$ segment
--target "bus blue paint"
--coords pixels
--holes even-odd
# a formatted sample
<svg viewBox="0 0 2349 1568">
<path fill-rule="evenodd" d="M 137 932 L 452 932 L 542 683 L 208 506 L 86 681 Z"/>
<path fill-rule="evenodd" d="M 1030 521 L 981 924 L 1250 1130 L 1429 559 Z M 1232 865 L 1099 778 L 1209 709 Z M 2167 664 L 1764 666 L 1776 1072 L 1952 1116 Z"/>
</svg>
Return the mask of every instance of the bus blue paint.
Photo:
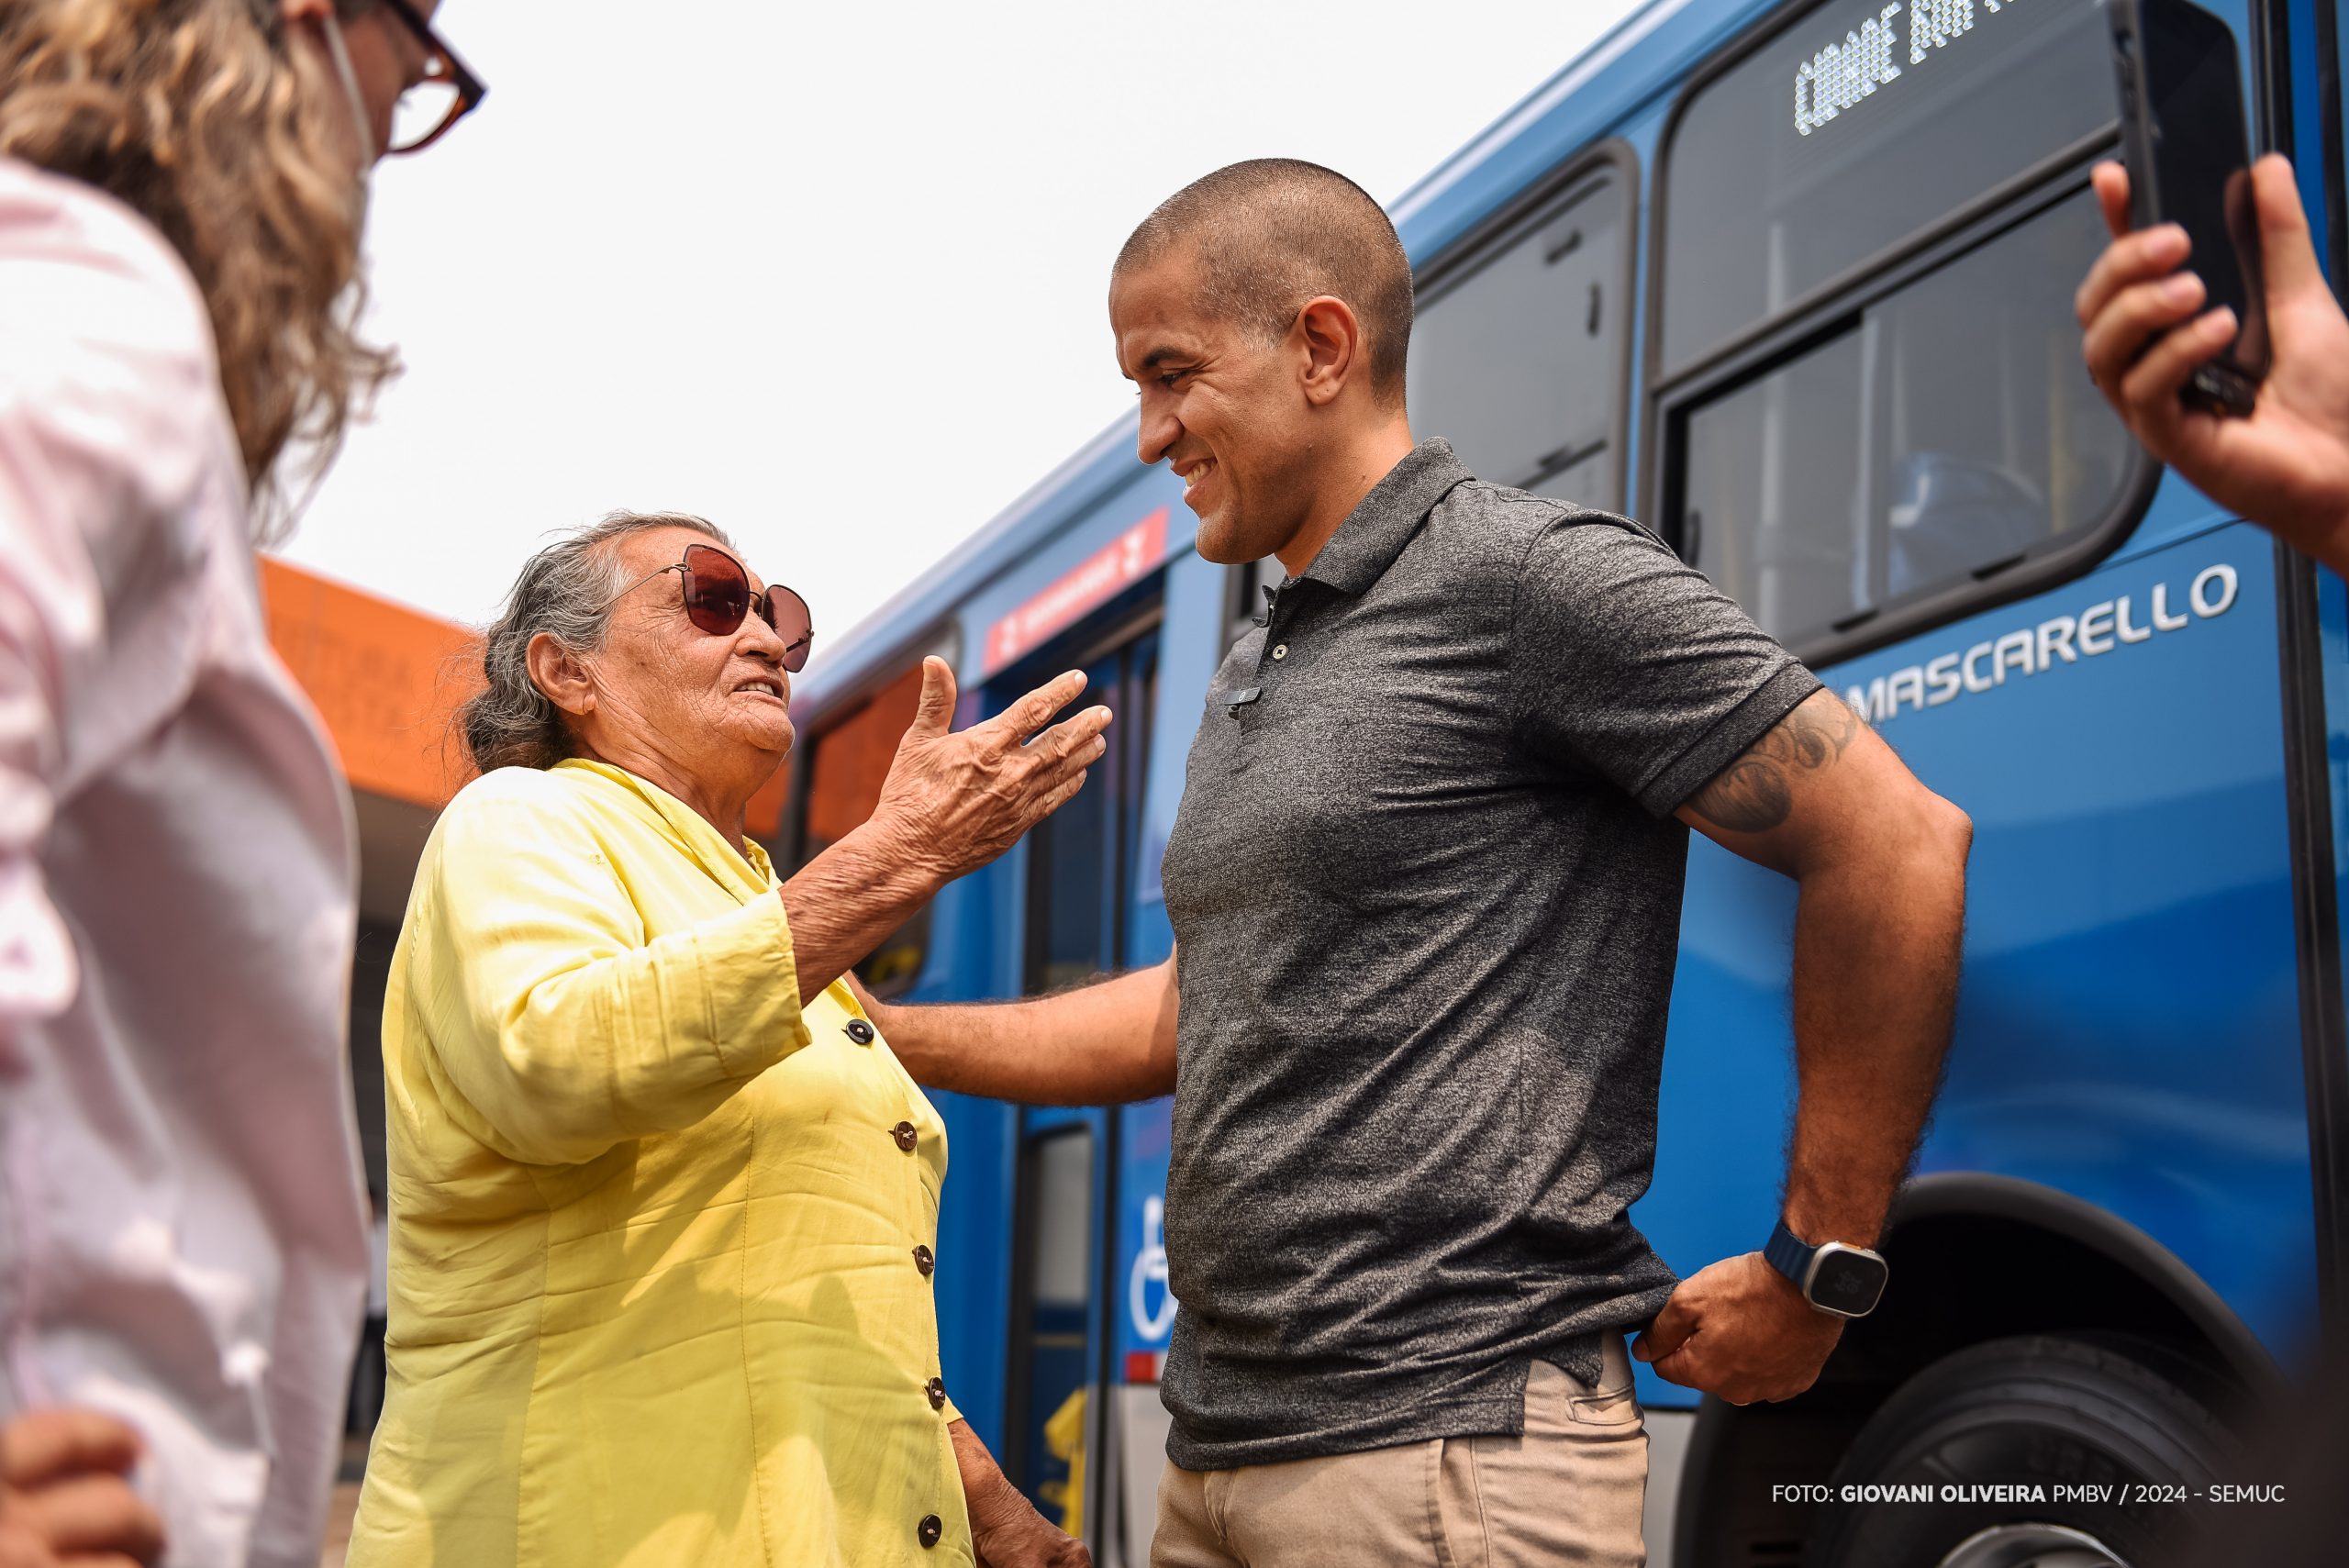
<svg viewBox="0 0 2349 1568">
<path fill-rule="evenodd" d="M 1976 830 L 1958 1041 L 1919 1173 L 2007 1177 L 2070 1199 L 2192 1279 L 2195 1297 L 2280 1363 L 2292 1362 L 2311 1322 L 2326 1257 L 2328 1106 L 2311 1105 L 2301 1040 L 2310 981 L 2345 958 L 2341 930 L 2295 926 L 2295 888 L 2320 875 L 2349 904 L 2349 597 L 2330 574 L 2319 582 L 2320 661 L 2299 668 L 2279 658 L 2281 586 L 2271 540 L 2165 473 L 2100 560 L 1819 669 L 1831 688 L 1852 694 L 1921 778 L 1971 813 Z M 1102 649 L 1118 625 L 1155 639 L 1155 695 L 1118 725 L 1149 731 L 1147 763 L 1121 788 L 1132 818 L 1119 909 L 1104 917 L 1103 952 L 1129 968 L 1158 962 L 1172 948 L 1156 869 L 1182 797 L 1185 751 L 1240 606 L 1232 571 L 1197 556 L 1173 475 L 1137 463 L 1130 416 L 1086 446 L 824 655 L 796 693 L 802 734 L 819 745 L 828 718 L 942 642 L 955 649 L 968 717 Z M 941 1095 L 953 1148 L 937 1278 L 944 1366 L 957 1406 L 1000 1455 L 1033 1435 L 1008 1432 L 1022 1142 L 1080 1126 L 1096 1140 L 1088 1375 L 1097 1396 L 1090 1455 L 1155 1465 L 1133 1434 L 1107 1439 L 1103 1410 L 1140 1411 L 1167 1329 L 1161 1213 L 1171 1127 L 1166 1101 L 1099 1112 L 1042 1112 Z M 1653 1185 L 1633 1218 L 1683 1273 L 1759 1246 L 1776 1214 L 1789 1096 L 1791 885 L 1698 840 L 1692 844 Z M 1441 264 L 1563 167 L 1604 143 L 1627 149 L 1634 190 L 1623 506 L 1654 506 L 1648 317 L 1656 304 L 1657 181 L 1675 106 L 1731 40 L 1800 9 L 1742 0 L 1653 0 L 1396 201 L 1393 210 L 1415 265 Z M 1020 995 L 1033 857 L 1026 845 L 939 895 L 914 1001 Z M 989 628 L 1158 507 L 1172 508 L 1165 561 L 1009 671 L 983 668 Z M 2279 0 L 2301 183 L 2322 245 L 2327 201 L 2313 26 L 2321 0 Z M 2288 817 L 2288 696 L 2297 682 L 2318 699 L 2322 857 L 2297 864 Z M 1097 1562 L 1130 1561 L 1133 1503 L 1097 1467 L 1092 1506 L 1125 1510 L 1120 1540 L 1089 1514 Z M 1641 1396 L 1657 1411 L 1694 1408 L 1695 1396 L 1641 1369 Z M 1968 655 L 2027 633 L 2028 666 Z M 2252 56 L 2250 12 L 2234 0 L 2215 6 Z M 2343 1047 L 2319 1025 L 2319 1054 Z"/>
<path fill-rule="evenodd" d="M 2165 572 L 2180 585 L 2214 562 L 2238 569 L 2238 599 L 2223 615 L 1880 726 L 1923 782 L 1964 803 L 1976 822 L 1959 1040 L 1919 1171 L 1991 1171 L 2027 1178 L 2082 1197 L 2165 1242 L 2280 1353 L 2290 1349 L 2312 1302 L 2308 1127 L 2296 1040 L 2296 992 L 2274 681 L 2233 690 L 2206 678 L 2214 666 L 2254 667 L 2274 657 L 2271 551 L 2266 536 L 2239 523 L 2192 538 L 2151 559 L 2121 560 L 2043 596 L 1952 624 L 1925 641 L 1961 648 L 2042 617 L 2132 591 L 2141 607 Z M 1634 1216 L 1683 1273 L 1747 1248 L 1774 1220 L 1784 1120 L 1753 1109 L 1788 1104 L 1791 1040 L 1784 1000 L 1792 918 L 1792 885 L 1705 842 L 1694 846 L 1664 1076 L 1655 1183 Z M 1903 645 L 1825 673 L 1837 686 L 1863 684 L 1913 653 Z M 1642 1398 L 1664 1406 L 1694 1403 L 1691 1395 L 1643 1373 Z M 1742 1195 L 1723 1194 L 1722 1167 L 1756 1173 Z"/>
</svg>

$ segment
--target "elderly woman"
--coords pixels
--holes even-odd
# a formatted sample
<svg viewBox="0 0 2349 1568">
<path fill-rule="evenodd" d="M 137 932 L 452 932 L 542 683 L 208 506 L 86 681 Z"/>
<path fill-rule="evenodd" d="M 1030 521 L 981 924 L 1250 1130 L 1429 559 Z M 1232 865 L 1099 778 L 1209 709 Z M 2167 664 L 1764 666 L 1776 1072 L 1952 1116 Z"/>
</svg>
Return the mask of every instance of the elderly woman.
<svg viewBox="0 0 2349 1568">
<path fill-rule="evenodd" d="M 1083 1551 L 1029 1510 L 958 1417 L 941 1380 L 930 1278 L 946 1150 L 942 1124 L 842 983 L 847 968 L 946 882 L 989 861 L 1081 786 L 1109 715 L 1093 707 L 1021 744 L 1083 687 L 1064 675 L 988 722 L 949 734 L 954 686 L 943 661 L 928 662 L 922 698 L 870 821 L 782 884 L 743 825 L 746 806 L 792 745 L 788 680 L 808 652 L 808 612 L 790 589 L 763 586 L 707 521 L 621 513 L 533 557 L 485 641 L 485 688 L 463 712 L 465 740 L 483 774 L 451 803 L 424 853 L 392 970 L 384 1029 L 393 1208 L 388 1402 L 373 1442 L 350 1559 L 352 1568 L 458 1568 L 1083 1562 Z"/>
</svg>

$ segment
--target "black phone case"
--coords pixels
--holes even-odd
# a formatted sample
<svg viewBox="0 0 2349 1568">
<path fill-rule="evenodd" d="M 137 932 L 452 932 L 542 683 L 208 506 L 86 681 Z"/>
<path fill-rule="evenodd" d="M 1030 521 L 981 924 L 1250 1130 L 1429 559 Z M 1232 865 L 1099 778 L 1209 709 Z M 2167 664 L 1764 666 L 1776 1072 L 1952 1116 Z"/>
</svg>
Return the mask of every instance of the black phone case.
<svg viewBox="0 0 2349 1568">
<path fill-rule="evenodd" d="M 2120 120 L 2124 163 L 2130 174 L 2131 226 L 2141 230 L 2165 221 L 2160 202 L 2158 139 L 2151 118 L 2152 89 L 2140 40 L 2145 14 L 2159 7 L 2188 5 L 2188 0 L 2105 0 L 2113 42 L 2121 109 Z M 2198 368 L 2180 395 L 2188 405 L 2230 417 L 2248 417 L 2255 405 L 2261 376 L 2232 361 L 2232 346 L 2225 353 Z M 2246 263 L 2247 310 L 2263 317 L 2255 326 L 2248 317 L 2239 326 L 2237 342 L 2255 331 L 2261 342 L 2266 337 L 2264 277 L 2255 244 L 2243 259 Z M 2234 65 L 2231 33 L 2227 42 L 2231 70 Z"/>
</svg>

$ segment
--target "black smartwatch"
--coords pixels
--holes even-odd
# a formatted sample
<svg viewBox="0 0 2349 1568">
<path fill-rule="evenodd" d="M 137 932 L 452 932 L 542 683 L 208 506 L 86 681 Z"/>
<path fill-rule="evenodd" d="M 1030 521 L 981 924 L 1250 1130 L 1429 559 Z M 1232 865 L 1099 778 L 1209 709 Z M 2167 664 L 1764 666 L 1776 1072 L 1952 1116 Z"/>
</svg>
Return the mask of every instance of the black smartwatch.
<svg viewBox="0 0 2349 1568">
<path fill-rule="evenodd" d="M 1865 1317 L 1878 1305 L 1889 1275 L 1886 1260 L 1876 1251 L 1837 1241 L 1810 1246 L 1791 1233 L 1781 1217 L 1763 1251 L 1766 1262 L 1791 1281 L 1816 1310 L 1848 1318 Z"/>
</svg>

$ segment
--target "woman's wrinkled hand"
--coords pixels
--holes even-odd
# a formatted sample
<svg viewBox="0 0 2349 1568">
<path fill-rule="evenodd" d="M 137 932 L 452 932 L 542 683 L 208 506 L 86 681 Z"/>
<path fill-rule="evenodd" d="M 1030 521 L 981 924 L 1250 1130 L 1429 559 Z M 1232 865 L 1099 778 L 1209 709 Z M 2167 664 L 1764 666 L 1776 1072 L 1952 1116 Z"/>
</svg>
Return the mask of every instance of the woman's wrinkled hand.
<svg viewBox="0 0 2349 1568">
<path fill-rule="evenodd" d="M 941 884 L 990 862 L 1083 787 L 1088 767 L 1104 754 L 1110 710 L 1094 706 L 1046 729 L 1052 716 L 1083 694 L 1086 683 L 1082 673 L 1064 673 L 1014 702 L 1001 714 L 956 733 L 949 728 L 956 702 L 955 678 L 944 659 L 925 659 L 920 700 L 884 783 L 870 825 L 903 855 L 926 865 Z"/>
<path fill-rule="evenodd" d="M 950 1422 L 949 1431 L 963 1491 L 974 1544 L 981 1568 L 1092 1568 L 1089 1549 L 1046 1520 L 1023 1494 L 1008 1482 L 983 1442 L 962 1419 Z"/>
<path fill-rule="evenodd" d="M 1043 1519 L 1022 1497 L 1017 1509 L 1005 1508 L 1000 1518 L 984 1522 L 974 1513 L 974 1543 L 983 1568 L 1093 1568 L 1088 1548 Z"/>
</svg>

